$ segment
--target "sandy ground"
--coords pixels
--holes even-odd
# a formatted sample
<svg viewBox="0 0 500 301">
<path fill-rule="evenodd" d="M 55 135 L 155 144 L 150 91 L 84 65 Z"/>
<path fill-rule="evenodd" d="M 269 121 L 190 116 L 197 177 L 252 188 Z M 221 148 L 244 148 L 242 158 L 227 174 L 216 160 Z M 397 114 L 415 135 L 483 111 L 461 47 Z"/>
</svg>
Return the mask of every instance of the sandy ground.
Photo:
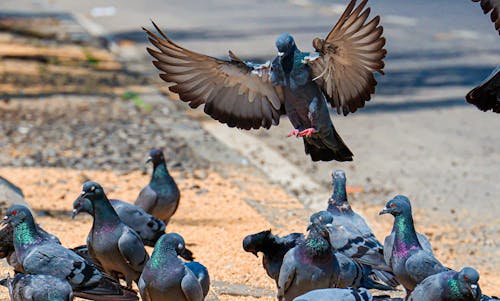
<svg viewBox="0 0 500 301">
<path fill-rule="evenodd" d="M 168 226 L 167 231 L 180 233 L 185 239 L 188 247 L 193 251 L 197 261 L 206 265 L 209 270 L 212 280 L 263 288 L 272 290 L 274 285 L 261 266 L 260 260 L 242 250 L 241 243 L 245 235 L 271 228 L 277 233 L 284 234 L 291 231 L 303 231 L 306 225 L 307 213 L 299 217 L 294 209 L 302 209 L 301 204 L 278 187 L 266 183 L 261 179 L 249 177 L 236 172 L 225 176 L 210 171 L 204 179 L 196 179 L 191 175 L 185 175 L 175 172 L 182 194 L 181 204 L 174 218 Z M 91 225 L 91 216 L 78 216 L 74 221 L 69 218 L 72 208 L 72 203 L 81 189 L 82 179 L 89 178 L 103 184 L 108 196 L 133 202 L 142 187 L 148 183 L 150 177 L 137 171 L 124 175 L 106 171 L 80 171 L 51 168 L 0 168 L 0 174 L 7 176 L 14 182 L 20 184 L 33 209 L 46 211 L 45 216 L 36 218 L 43 228 L 59 237 L 65 246 L 72 247 L 83 244 Z M 277 209 L 286 208 L 296 213 L 275 219 L 274 223 L 280 220 L 281 227 L 274 226 L 245 202 L 246 199 L 265 201 L 269 200 Z M 221 296 L 220 300 L 242 300 L 238 297 Z M 6 290 L 2 288 L 0 298 L 6 298 Z M 6 275 L 7 269 L 1 268 L 2 275 Z M 271 300 L 274 298 L 262 298 L 259 300 Z"/>
</svg>

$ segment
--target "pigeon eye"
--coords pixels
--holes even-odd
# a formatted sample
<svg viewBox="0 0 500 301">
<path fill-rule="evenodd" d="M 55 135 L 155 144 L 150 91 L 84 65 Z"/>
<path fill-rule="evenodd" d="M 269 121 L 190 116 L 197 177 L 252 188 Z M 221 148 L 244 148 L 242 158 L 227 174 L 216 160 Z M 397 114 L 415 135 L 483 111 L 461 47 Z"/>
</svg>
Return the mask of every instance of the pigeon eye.
<svg viewBox="0 0 500 301">
<path fill-rule="evenodd" d="M 13 210 L 11 214 L 14 216 L 18 215 L 17 214 L 17 210 L 14 210 L 14 212 Z"/>
<path fill-rule="evenodd" d="M 468 281 L 470 279 L 466 276 L 463 277 L 464 281 Z"/>
<path fill-rule="evenodd" d="M 395 208 L 396 206 L 396 204 L 395 203 L 391 203 L 390 206 L 391 208 Z"/>
<path fill-rule="evenodd" d="M 81 206 L 81 203 L 79 202 L 78 201 L 77 206 Z"/>
</svg>

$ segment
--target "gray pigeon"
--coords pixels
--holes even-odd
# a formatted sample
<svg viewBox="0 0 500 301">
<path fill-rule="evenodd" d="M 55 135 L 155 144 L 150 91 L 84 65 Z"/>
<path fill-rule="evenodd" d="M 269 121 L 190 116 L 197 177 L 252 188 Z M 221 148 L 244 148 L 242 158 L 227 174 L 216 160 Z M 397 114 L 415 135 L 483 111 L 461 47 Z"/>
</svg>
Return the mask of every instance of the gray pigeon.
<svg viewBox="0 0 500 301">
<path fill-rule="evenodd" d="M 481 291 L 478 284 L 479 278 L 479 273 L 472 268 L 467 267 L 458 272 L 452 270 L 439 273 L 428 277 L 419 284 L 417 286 L 408 298 L 409 301 L 447 301 L 451 300 L 456 301 L 481 301 Z"/>
<path fill-rule="evenodd" d="M 304 235 L 300 233 L 292 233 L 282 237 L 272 234 L 270 230 L 264 231 L 246 236 L 243 241 L 243 249 L 246 251 L 258 256 L 258 252 L 263 252 L 262 264 L 268 276 L 275 280 L 276 284 L 278 284 L 279 274 L 285 254 L 292 248 L 305 239 Z"/>
<path fill-rule="evenodd" d="M 142 299 L 146 301 L 160 301 L 165 300 L 188 301 L 201 301 L 208 292 L 208 288 L 203 288 L 203 283 L 200 283 L 198 271 L 200 267 L 194 267 L 191 262 L 191 268 L 177 257 L 185 246 L 184 240 L 178 233 L 169 233 L 163 235 L 157 242 L 150 260 L 145 267 L 140 279 L 138 285 Z M 209 279 L 208 274 L 204 279 Z"/>
<path fill-rule="evenodd" d="M 204 111 L 213 118 L 232 127 L 247 129 L 269 128 L 279 123 L 280 115 L 286 114 L 294 127 L 290 135 L 304 137 L 305 152 L 310 155 L 313 161 L 351 161 L 353 155 L 334 128 L 328 112 L 327 102 L 336 109 L 338 114 L 352 113 L 369 101 L 377 83 L 374 76 L 375 72 L 383 74 L 385 51 L 385 38 L 382 37 L 383 27 L 379 25 L 380 17 L 369 19 L 370 8 L 365 8 L 368 0 L 363 0 L 356 8 L 357 0 L 351 0 L 343 14 L 325 39 L 317 38 L 313 40 L 314 54 L 302 52 L 298 49 L 291 35 L 282 33 L 276 40 L 278 55 L 272 63 L 258 64 L 243 61 L 230 51 L 229 56 L 230 60 L 221 60 L 188 50 L 175 43 L 153 24 L 161 36 L 146 29 L 150 41 L 157 49 L 148 48 L 148 52 L 157 60 L 152 63 L 161 71 L 160 77 L 165 81 L 173 84 L 169 89 L 194 108 L 204 104 Z"/>
<path fill-rule="evenodd" d="M 19 263 L 16 255 L 13 240 L 13 228 L 11 224 L 6 224 L 0 231 L 0 258 L 6 258 L 8 264 L 13 267 L 16 272 L 24 273 L 21 262 Z M 41 236 L 58 244 L 61 244 L 57 237 L 47 232 L 37 224 L 35 226 L 38 232 Z"/>
<path fill-rule="evenodd" d="M 311 291 L 294 299 L 294 301 L 359 301 L 392 300 L 386 296 L 374 298 L 371 293 L 367 290 L 363 288 L 356 289 L 348 288 L 343 289 L 337 288 L 331 288 L 327 289 L 319 289 Z"/>
<path fill-rule="evenodd" d="M 332 251 L 328 236 L 328 232 L 318 227 L 314 224 L 310 224 L 308 228 L 309 233 L 306 239 L 302 241 L 296 246 L 288 251 L 285 256 L 280 270 L 278 284 L 278 300 L 283 301 L 291 301 L 296 297 L 315 289 L 328 288 L 337 287 L 339 278 L 340 270 L 337 260 Z"/>
<path fill-rule="evenodd" d="M 165 223 L 162 221 L 145 212 L 141 207 L 134 205 L 130 203 L 114 199 L 110 199 L 110 203 L 118 215 L 121 221 L 134 230 L 138 234 L 140 235 L 142 240 L 145 245 L 153 247 L 159 237 L 165 233 Z M 93 212 L 91 201 L 85 198 L 79 197 L 73 203 L 72 219 L 81 212 L 85 212 L 91 214 L 92 216 Z"/>
<path fill-rule="evenodd" d="M 72 287 L 76 296 L 98 300 L 118 301 L 119 300 L 138 300 L 135 292 L 123 289 L 119 284 L 108 278 L 98 270 L 91 264 L 71 250 L 65 248 L 58 243 L 40 234 L 35 225 L 34 219 L 29 209 L 20 205 L 14 205 L 8 209 L 2 223 L 8 223 L 12 225 L 14 229 L 13 235 L 14 239 L 14 246 L 18 260 L 22 265 L 24 271 L 29 274 L 44 275 L 50 275 L 62 279 L 67 280 Z"/>
<path fill-rule="evenodd" d="M 69 301 L 73 300 L 73 293 L 71 285 L 66 280 L 48 275 L 34 275 L 17 273 L 13 279 L 9 277 L 3 280 L 0 283 L 8 288 L 11 301 Z"/>
<path fill-rule="evenodd" d="M 379 214 L 385 214 L 389 213 L 393 215 L 395 219 L 393 228 L 394 240 L 386 240 L 384 248 L 386 252 L 387 262 L 391 267 L 397 279 L 405 288 L 407 292 L 407 296 L 414 290 L 416 286 L 429 276 L 439 273 L 444 272 L 448 270 L 435 258 L 433 254 L 425 250 L 419 242 L 414 226 L 410 201 L 407 197 L 400 195 L 387 202 L 386 206 Z"/>
<path fill-rule="evenodd" d="M 142 208 L 148 213 L 162 220 L 167 224 L 175 213 L 179 205 L 180 196 L 180 192 L 178 187 L 174 180 L 168 171 L 162 150 L 158 149 L 154 149 L 150 151 L 150 155 L 147 162 L 152 162 L 154 168 L 152 177 L 149 184 L 141 190 L 141 191 L 135 202 L 136 205 Z"/>
<path fill-rule="evenodd" d="M 497 66 L 489 76 L 480 84 L 472 90 L 466 95 L 466 99 L 469 103 L 473 104 L 481 110 L 486 111 L 491 110 L 496 113 L 500 113 L 500 66 Z M 499 2 L 499 8 L 500 6 L 500 0 Z"/>
<path fill-rule="evenodd" d="M 474 2 L 480 2 L 480 4 L 483 10 L 484 14 L 492 13 L 490 15 L 491 20 L 494 24 L 496 29 L 500 36 L 500 0 L 471 0 Z"/>
<path fill-rule="evenodd" d="M 102 187 L 98 183 L 89 181 L 84 183 L 81 197 L 89 199 L 92 203 L 94 211 L 92 229 L 87 240 L 88 247 L 91 254 L 102 266 L 105 272 L 109 274 L 116 279 L 121 278 L 125 279 L 128 288 L 132 286 L 132 281 L 138 281 L 143 268 L 149 258 L 141 238 L 136 232 L 122 222 L 108 200 Z"/>
</svg>

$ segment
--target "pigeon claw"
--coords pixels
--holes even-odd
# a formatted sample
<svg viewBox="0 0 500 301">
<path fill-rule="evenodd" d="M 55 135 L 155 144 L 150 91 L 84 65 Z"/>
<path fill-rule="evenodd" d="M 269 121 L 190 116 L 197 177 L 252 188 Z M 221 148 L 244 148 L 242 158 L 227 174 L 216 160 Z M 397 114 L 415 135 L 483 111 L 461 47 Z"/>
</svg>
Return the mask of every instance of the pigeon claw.
<svg viewBox="0 0 500 301">
<path fill-rule="evenodd" d="M 295 129 L 291 131 L 287 136 L 288 137 L 296 136 L 296 138 L 299 134 L 300 133 L 299 130 Z"/>
<path fill-rule="evenodd" d="M 301 137 L 311 137 L 313 133 L 316 133 L 317 132 L 315 128 L 309 128 L 307 129 L 302 131 L 298 133 L 298 136 Z"/>
</svg>

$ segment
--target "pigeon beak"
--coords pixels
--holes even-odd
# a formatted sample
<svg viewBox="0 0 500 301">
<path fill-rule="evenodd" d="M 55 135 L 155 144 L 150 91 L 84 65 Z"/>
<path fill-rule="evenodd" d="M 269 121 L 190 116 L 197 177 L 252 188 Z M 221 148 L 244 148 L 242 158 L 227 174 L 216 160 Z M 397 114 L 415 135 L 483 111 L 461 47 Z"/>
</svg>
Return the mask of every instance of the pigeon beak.
<svg viewBox="0 0 500 301">
<path fill-rule="evenodd" d="M 389 208 L 385 208 L 379 212 L 379 216 L 380 215 L 391 213 L 391 210 Z"/>
<path fill-rule="evenodd" d="M 0 221 L 0 225 L 4 225 L 8 224 L 10 220 L 8 216 L 4 216 L 4 218 Z"/>
<path fill-rule="evenodd" d="M 312 229 L 313 224 L 310 222 L 307 227 L 306 230 L 309 231 Z"/>
<path fill-rule="evenodd" d="M 74 219 L 79 212 L 77 209 L 74 209 L 71 214 L 71 219 Z"/>
<path fill-rule="evenodd" d="M 258 257 L 258 253 L 259 252 L 255 251 L 250 252 L 255 255 L 255 257 L 259 258 Z"/>
<path fill-rule="evenodd" d="M 478 295 L 478 285 L 474 284 L 472 284 L 470 285 L 472 296 L 473 294 L 474 299 L 476 299 Z"/>
<path fill-rule="evenodd" d="M 149 156 L 146 161 L 145 164 L 147 164 L 151 162 L 152 161 L 152 157 L 150 156 Z"/>
<path fill-rule="evenodd" d="M 86 197 L 87 193 L 88 192 L 82 191 L 79 196 L 79 197 L 84 198 Z"/>
<path fill-rule="evenodd" d="M 283 57 L 285 54 L 285 52 L 278 52 L 278 56 L 281 57 Z"/>
</svg>

